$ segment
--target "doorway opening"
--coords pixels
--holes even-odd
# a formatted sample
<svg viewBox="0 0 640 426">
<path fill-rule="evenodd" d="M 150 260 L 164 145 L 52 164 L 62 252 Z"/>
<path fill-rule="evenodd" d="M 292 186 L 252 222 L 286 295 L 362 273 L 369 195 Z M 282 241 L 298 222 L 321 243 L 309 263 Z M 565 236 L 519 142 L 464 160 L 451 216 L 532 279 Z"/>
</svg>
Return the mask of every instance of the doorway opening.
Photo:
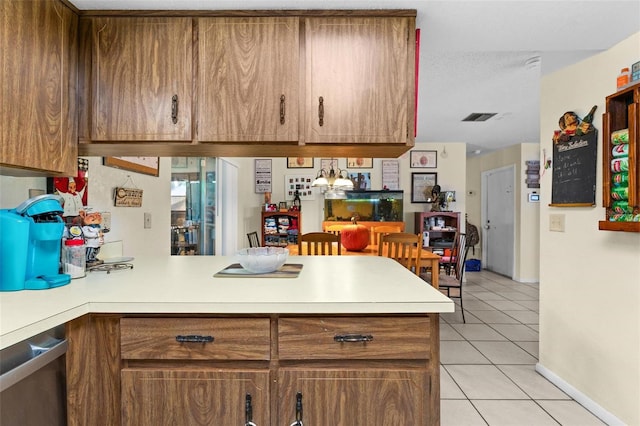
<svg viewBox="0 0 640 426">
<path fill-rule="evenodd" d="M 171 255 L 215 255 L 216 229 L 215 219 L 216 215 L 216 159 L 200 157 L 173 157 L 171 163 Z"/>
</svg>

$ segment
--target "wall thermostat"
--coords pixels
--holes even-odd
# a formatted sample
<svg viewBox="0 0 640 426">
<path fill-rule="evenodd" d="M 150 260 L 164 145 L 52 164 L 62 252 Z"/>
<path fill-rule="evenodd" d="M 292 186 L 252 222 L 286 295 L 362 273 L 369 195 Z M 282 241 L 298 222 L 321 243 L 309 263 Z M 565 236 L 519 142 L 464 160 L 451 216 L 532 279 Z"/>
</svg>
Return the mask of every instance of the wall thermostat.
<svg viewBox="0 0 640 426">
<path fill-rule="evenodd" d="M 528 194 L 528 201 L 531 202 L 539 202 L 540 200 L 540 194 L 536 193 L 537 192 L 533 192 Z"/>
</svg>

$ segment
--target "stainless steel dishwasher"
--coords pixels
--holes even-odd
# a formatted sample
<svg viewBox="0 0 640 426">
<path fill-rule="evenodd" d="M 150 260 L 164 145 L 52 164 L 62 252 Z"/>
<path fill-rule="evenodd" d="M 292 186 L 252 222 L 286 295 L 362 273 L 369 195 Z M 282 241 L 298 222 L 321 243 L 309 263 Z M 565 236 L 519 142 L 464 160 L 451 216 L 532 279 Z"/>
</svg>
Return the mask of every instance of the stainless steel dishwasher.
<svg viewBox="0 0 640 426">
<path fill-rule="evenodd" d="M 0 426 L 22 426 L 45 425 L 55 426 L 66 425 L 66 390 L 65 355 L 67 348 L 67 342 L 64 338 L 64 327 L 60 326 L 8 347 L 0 351 Z"/>
</svg>

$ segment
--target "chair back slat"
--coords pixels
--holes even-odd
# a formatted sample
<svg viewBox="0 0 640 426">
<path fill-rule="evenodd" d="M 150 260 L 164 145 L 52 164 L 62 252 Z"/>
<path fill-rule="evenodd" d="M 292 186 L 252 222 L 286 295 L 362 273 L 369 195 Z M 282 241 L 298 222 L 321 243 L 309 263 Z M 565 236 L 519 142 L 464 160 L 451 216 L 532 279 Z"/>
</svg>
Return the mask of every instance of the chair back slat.
<svg viewBox="0 0 640 426">
<path fill-rule="evenodd" d="M 298 254 L 301 255 L 305 254 L 310 255 L 333 255 L 334 253 L 341 256 L 341 238 L 340 233 L 336 234 L 325 232 L 313 232 L 305 234 L 299 235 L 298 240 Z"/>
<path fill-rule="evenodd" d="M 380 242 L 378 246 L 378 255 L 388 257 L 397 261 L 419 276 L 420 261 L 422 246 L 421 236 L 409 233 L 390 233 L 388 234 L 381 234 L 380 238 Z"/>
<path fill-rule="evenodd" d="M 468 251 L 468 247 L 466 244 L 467 239 L 466 238 L 466 234 L 460 233 L 458 237 L 458 246 L 457 248 L 458 252 L 456 258 L 455 271 L 455 275 L 458 280 L 462 280 L 464 272 L 464 265 Z"/>
<path fill-rule="evenodd" d="M 260 243 L 259 238 L 257 232 L 254 231 L 254 232 L 247 233 L 247 235 L 249 242 L 249 247 L 260 247 L 261 244 Z"/>
<path fill-rule="evenodd" d="M 381 225 L 379 226 L 373 226 L 371 229 L 371 243 L 375 245 L 380 244 L 380 236 L 384 234 L 395 233 L 399 233 L 403 232 L 402 226 L 396 225 Z"/>
</svg>

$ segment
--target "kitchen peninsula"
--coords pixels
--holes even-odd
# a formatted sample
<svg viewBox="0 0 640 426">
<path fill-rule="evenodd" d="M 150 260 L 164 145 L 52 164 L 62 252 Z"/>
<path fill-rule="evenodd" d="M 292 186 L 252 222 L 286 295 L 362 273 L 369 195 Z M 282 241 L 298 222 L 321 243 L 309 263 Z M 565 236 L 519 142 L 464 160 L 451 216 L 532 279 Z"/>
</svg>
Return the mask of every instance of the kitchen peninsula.
<svg viewBox="0 0 640 426">
<path fill-rule="evenodd" d="M 303 407 L 303 421 L 315 424 L 375 424 L 439 424 L 439 312 L 453 312 L 453 302 L 394 261 L 380 257 L 291 256 L 287 263 L 303 264 L 298 278 L 214 278 L 214 274 L 234 262 L 232 257 L 173 256 L 167 259 L 136 259 L 132 270 L 93 273 L 64 287 L 43 291 L 25 291 L 0 294 L 0 343 L 3 348 L 57 324 L 66 323 L 69 348 L 67 355 L 67 376 L 69 424 L 161 424 L 156 421 L 177 416 L 211 424 L 244 424 L 250 403 L 254 423 L 261 425 L 291 424 L 297 417 L 296 407 L 299 399 Z M 173 401 L 170 395 L 181 395 Z"/>
</svg>

